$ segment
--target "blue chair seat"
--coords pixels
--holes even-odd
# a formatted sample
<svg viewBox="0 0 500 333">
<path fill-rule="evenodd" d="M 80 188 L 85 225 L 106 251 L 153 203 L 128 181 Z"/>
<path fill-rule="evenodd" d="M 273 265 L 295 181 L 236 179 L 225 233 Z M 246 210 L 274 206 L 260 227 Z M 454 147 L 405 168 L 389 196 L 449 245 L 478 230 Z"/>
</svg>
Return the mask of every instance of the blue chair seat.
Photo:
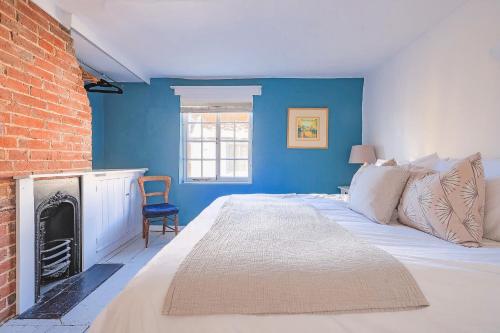
<svg viewBox="0 0 500 333">
<path fill-rule="evenodd" d="M 163 203 L 159 204 L 149 204 L 144 206 L 143 209 L 143 216 L 147 218 L 164 217 L 177 214 L 179 211 L 177 207 L 173 205 L 166 203 Z"/>
</svg>

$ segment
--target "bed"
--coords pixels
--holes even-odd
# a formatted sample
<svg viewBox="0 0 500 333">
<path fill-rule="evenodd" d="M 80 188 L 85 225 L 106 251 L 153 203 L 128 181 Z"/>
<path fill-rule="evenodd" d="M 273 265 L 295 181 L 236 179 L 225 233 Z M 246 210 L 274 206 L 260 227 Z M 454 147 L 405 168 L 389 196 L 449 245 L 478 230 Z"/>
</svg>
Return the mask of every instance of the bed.
<svg viewBox="0 0 500 333">
<path fill-rule="evenodd" d="M 481 248 L 467 248 L 444 241 L 414 229 L 399 224 L 381 225 L 373 222 L 347 208 L 347 204 L 339 196 L 286 194 L 272 196 L 314 206 L 323 215 L 336 222 L 355 235 L 388 252 L 404 264 L 414 277 L 431 306 L 407 311 L 336 314 L 251 315 L 162 316 L 163 305 L 170 283 L 183 260 L 197 243 L 210 229 L 227 197 L 217 198 L 172 241 L 166 246 L 140 271 L 120 294 L 104 309 L 91 326 L 90 332 L 242 332 L 422 332 L 500 332 L 500 317 L 497 312 L 500 307 L 500 243 L 484 240 Z M 247 195 L 247 199 L 252 201 L 252 195 Z"/>
</svg>

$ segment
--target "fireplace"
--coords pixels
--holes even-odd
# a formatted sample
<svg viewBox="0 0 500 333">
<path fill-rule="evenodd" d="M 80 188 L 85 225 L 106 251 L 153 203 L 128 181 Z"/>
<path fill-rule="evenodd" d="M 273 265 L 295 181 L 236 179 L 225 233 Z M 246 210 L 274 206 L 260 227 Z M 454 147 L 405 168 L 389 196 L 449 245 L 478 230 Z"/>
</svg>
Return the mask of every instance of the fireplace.
<svg viewBox="0 0 500 333">
<path fill-rule="evenodd" d="M 66 279 L 82 271 L 82 267 L 80 203 L 80 186 L 78 177 L 62 178 L 38 180 L 34 182 L 35 256 L 35 300 L 38 301 L 48 291 Z"/>
</svg>

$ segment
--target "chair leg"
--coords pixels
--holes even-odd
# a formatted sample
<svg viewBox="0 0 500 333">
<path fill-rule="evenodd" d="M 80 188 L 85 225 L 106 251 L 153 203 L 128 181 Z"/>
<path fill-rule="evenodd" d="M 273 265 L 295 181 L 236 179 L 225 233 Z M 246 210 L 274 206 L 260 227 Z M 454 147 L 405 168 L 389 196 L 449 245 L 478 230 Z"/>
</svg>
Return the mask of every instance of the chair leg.
<svg viewBox="0 0 500 333">
<path fill-rule="evenodd" d="M 168 222 L 167 218 L 164 217 L 163 219 L 162 228 L 162 234 L 165 235 L 166 230 L 166 226 Z"/>
<path fill-rule="evenodd" d="M 145 218 L 143 218 L 142 229 L 142 238 L 145 239 L 146 233 L 145 231 L 146 227 L 145 228 L 147 221 L 147 219 Z"/>
<path fill-rule="evenodd" d="M 176 214 L 174 220 L 174 227 L 175 235 L 177 235 L 179 231 L 178 230 L 179 223 L 178 218 L 178 214 Z"/>
<path fill-rule="evenodd" d="M 146 222 L 144 226 L 145 228 L 145 245 L 146 249 L 148 247 L 149 237 L 149 222 L 147 219 L 145 220 Z"/>
</svg>

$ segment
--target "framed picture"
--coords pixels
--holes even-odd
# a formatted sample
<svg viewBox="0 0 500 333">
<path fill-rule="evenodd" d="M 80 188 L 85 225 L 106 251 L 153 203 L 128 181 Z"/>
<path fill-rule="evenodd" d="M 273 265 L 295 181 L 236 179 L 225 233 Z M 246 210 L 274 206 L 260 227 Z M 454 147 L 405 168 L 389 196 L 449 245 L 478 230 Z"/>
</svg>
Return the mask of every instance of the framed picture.
<svg viewBox="0 0 500 333">
<path fill-rule="evenodd" d="M 317 149 L 328 149 L 328 108 L 288 108 L 287 148 Z"/>
</svg>

